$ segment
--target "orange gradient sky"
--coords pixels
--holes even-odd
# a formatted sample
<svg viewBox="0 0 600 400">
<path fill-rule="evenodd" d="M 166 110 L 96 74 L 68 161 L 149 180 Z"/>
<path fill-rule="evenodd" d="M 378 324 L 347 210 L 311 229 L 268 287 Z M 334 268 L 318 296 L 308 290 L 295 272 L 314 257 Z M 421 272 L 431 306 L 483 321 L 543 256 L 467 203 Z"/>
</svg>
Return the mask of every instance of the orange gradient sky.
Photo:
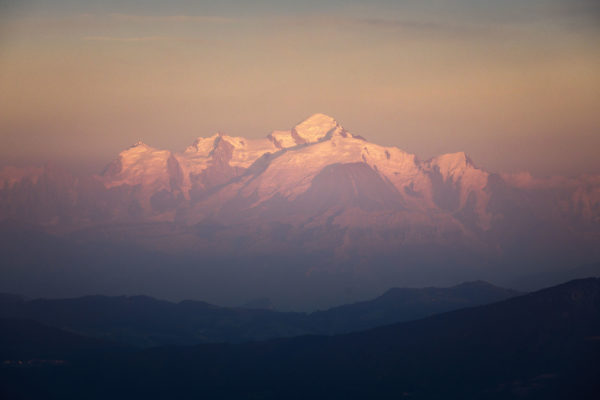
<svg viewBox="0 0 600 400">
<path fill-rule="evenodd" d="M 424 159 L 445 152 L 466 151 L 478 165 L 493 171 L 531 171 L 537 174 L 600 172 L 600 5 L 590 0 L 546 0 L 491 2 L 456 0 L 445 2 L 411 2 L 375 1 L 366 6 L 357 1 L 294 2 L 284 1 L 234 2 L 158 2 L 112 1 L 102 2 L 59 0 L 55 2 L 30 1 L 0 8 L 0 156 L 2 165 L 50 162 L 97 171 L 131 143 L 141 140 L 155 147 L 181 151 L 198 136 L 209 136 L 217 130 L 240 136 L 261 137 L 276 129 L 287 129 L 316 111 L 332 115 L 350 131 L 380 144 L 395 145 Z"/>
</svg>

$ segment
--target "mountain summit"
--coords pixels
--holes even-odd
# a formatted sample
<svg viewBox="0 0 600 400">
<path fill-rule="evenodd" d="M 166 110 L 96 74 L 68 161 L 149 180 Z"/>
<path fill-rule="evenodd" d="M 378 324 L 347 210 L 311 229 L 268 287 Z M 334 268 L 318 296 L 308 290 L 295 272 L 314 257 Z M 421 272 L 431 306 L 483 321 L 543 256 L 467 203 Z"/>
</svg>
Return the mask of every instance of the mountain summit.
<svg viewBox="0 0 600 400">
<path fill-rule="evenodd" d="M 294 127 L 291 132 L 297 143 L 314 143 L 325 138 L 329 135 L 344 132 L 344 129 L 340 126 L 336 120 L 329 116 L 322 114 L 314 114 Z"/>
<path fill-rule="evenodd" d="M 427 210 L 442 209 L 455 212 L 465 208 L 469 197 L 473 198 L 474 224 L 483 229 L 489 228 L 490 217 L 486 211 L 487 196 L 483 192 L 488 174 L 476 168 L 464 153 L 445 155 L 422 163 L 413 155 L 394 147 L 386 147 L 370 143 L 349 133 L 332 117 L 322 114 L 314 114 L 288 131 L 275 131 L 263 139 L 248 139 L 219 133 L 206 138 L 199 138 L 182 153 L 172 153 L 145 146 L 134 147 L 122 152 L 112 166 L 106 169 L 101 178 L 107 188 L 124 186 L 137 187 L 137 199 L 144 218 L 158 220 L 168 219 L 189 224 L 201 223 L 205 219 L 239 222 L 258 217 L 295 224 L 320 220 L 343 226 L 359 226 L 370 225 L 378 220 L 386 225 L 413 218 L 410 214 L 397 214 L 402 210 L 419 214 L 417 218 L 435 224 Z M 437 199 L 437 181 L 442 182 L 444 191 L 458 200 L 453 202 Z M 187 201 L 187 207 L 165 207 L 159 198 L 175 206 Z M 276 203 L 287 210 L 277 215 L 271 207 Z M 366 219 L 357 215 L 373 211 L 378 213 Z M 380 212 L 393 213 L 392 220 Z"/>
</svg>

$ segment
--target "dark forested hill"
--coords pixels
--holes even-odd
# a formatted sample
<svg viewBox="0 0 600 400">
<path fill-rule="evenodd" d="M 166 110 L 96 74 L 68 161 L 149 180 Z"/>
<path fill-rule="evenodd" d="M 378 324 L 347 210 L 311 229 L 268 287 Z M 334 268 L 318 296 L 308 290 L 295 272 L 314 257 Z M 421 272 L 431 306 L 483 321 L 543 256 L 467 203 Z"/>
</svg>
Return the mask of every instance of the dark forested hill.
<svg viewBox="0 0 600 400">
<path fill-rule="evenodd" d="M 600 354 L 600 279 L 591 278 L 576 281 L 493 304 L 446 313 L 415 321 L 396 324 L 363 332 L 334 336 L 309 336 L 242 344 L 209 344 L 192 347 L 165 347 L 131 352 L 115 351 L 73 362 L 64 366 L 47 366 L 32 368 L 3 368 L 1 372 L 5 383 L 5 392 L 22 394 L 26 399 L 31 385 L 44 392 L 46 398 L 133 398 L 156 399 L 160 398 L 303 399 L 391 398 L 424 399 L 501 399 L 510 398 L 563 399 L 567 398 L 596 399 L 600 389 L 600 367 L 597 361 Z"/>
<path fill-rule="evenodd" d="M 0 317 L 22 318 L 38 321 L 50 326 L 61 328 L 102 339 L 106 339 L 143 347 L 162 345 L 189 345 L 212 342 L 237 342 L 312 334 L 336 334 L 357 331 L 428 316 L 436 313 L 495 302 L 514 296 L 519 293 L 483 282 L 471 282 L 448 288 L 392 289 L 381 296 L 372 300 L 348 305 L 310 314 L 239 308 L 225 308 L 198 301 L 185 301 L 174 303 L 143 296 L 125 297 L 88 296 L 79 298 L 54 300 L 44 299 L 26 301 L 14 296 L 0 296 Z"/>
</svg>

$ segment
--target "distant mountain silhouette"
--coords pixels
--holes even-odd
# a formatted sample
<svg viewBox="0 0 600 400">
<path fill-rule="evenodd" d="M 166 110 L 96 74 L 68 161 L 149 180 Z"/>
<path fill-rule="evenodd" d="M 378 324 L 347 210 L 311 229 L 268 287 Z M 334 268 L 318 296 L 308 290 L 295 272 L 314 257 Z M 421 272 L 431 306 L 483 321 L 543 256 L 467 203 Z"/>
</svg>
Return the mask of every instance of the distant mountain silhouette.
<svg viewBox="0 0 600 400">
<path fill-rule="evenodd" d="M 185 301 L 174 303 L 145 296 L 119 297 L 87 296 L 83 298 L 51 300 L 41 299 L 16 303 L 0 303 L 0 315 L 35 320 L 48 325 L 103 339 L 108 339 L 143 347 L 161 345 L 188 345 L 209 342 L 236 342 L 263 339 L 282 336 L 291 336 L 307 333 L 306 314 L 220 307 L 197 301 Z"/>
<path fill-rule="evenodd" d="M 437 288 L 433 287 L 420 289 L 408 288 L 393 288 L 374 300 L 356 303 L 333 308 L 328 310 L 315 312 L 310 315 L 311 322 L 317 326 L 327 327 L 326 333 L 335 334 L 364 330 L 379 326 L 417 319 L 443 312 L 501 301 L 521 294 L 520 292 L 495 286 L 489 283 L 481 281 L 468 282 L 449 288 Z"/>
<path fill-rule="evenodd" d="M 518 292 L 497 287 L 485 282 L 471 282 L 448 288 L 392 289 L 376 299 L 309 314 L 288 312 L 279 312 L 261 309 L 220 307 L 197 301 L 168 302 L 145 296 L 122 297 L 88 296 L 82 298 L 53 300 L 45 299 L 26 301 L 14 296 L 0 296 L 0 316 L 30 319 L 52 326 L 95 337 L 144 347 L 162 345 L 189 345 L 210 342 L 237 342 L 312 334 L 336 334 L 362 330 L 428 316 L 437 313 L 494 302 L 516 296 Z"/>
<path fill-rule="evenodd" d="M 497 399 L 516 398 L 539 399 L 596 399 L 600 388 L 600 280 L 591 277 L 489 305 L 446 313 L 415 321 L 391 325 L 359 333 L 334 336 L 309 336 L 242 344 L 209 344 L 192 347 L 165 347 L 132 352 L 113 351 L 101 356 L 74 359 L 64 366 L 43 366 L 35 368 L 3 367 L 0 371 L 3 391 L 31 399 L 33 389 L 44 392 L 46 398 L 74 399 L 189 398 L 250 399 L 363 399 L 367 398 L 388 399 Z"/>
<path fill-rule="evenodd" d="M 542 273 L 529 273 L 517 279 L 510 280 L 508 286 L 523 290 L 524 291 L 532 291 L 547 287 L 554 286 L 567 281 L 589 277 L 600 277 L 600 262 L 594 263 L 579 265 L 569 268 L 552 268 L 547 270 Z"/>
<path fill-rule="evenodd" d="M 83 336 L 52 327 L 47 326 L 35 321 L 19 319 L 0 318 L 0 360 L 16 360 L 56 359 L 67 358 L 77 355 L 96 352 L 112 348 L 125 347 L 117 344 Z"/>
</svg>

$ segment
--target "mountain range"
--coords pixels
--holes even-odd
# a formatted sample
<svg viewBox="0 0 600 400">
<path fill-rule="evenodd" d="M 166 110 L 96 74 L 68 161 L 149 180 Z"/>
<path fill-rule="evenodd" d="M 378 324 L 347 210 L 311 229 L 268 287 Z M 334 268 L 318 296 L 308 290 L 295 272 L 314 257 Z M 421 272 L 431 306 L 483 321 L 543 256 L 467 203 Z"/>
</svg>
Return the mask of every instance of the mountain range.
<svg viewBox="0 0 600 400">
<path fill-rule="evenodd" d="M 0 290 L 17 291 L 34 296 L 55 296 L 64 292 L 61 282 L 83 268 L 94 268 L 97 259 L 102 259 L 108 277 L 104 286 L 95 281 L 79 280 L 77 295 L 98 292 L 109 294 L 144 293 L 173 299 L 200 298 L 221 304 L 234 304 L 267 296 L 280 307 L 313 309 L 371 297 L 393 286 L 451 285 L 466 280 L 484 279 L 502 283 L 547 270 L 600 261 L 600 176 L 535 178 L 530 175 L 493 173 L 478 167 L 464 152 L 444 154 L 425 161 L 396 147 L 379 146 L 345 130 L 334 118 L 317 113 L 289 130 L 272 132 L 265 139 L 250 139 L 219 134 L 199 138 L 181 153 L 158 149 L 140 142 L 121 152 L 99 175 L 77 176 L 53 167 L 3 168 L 0 173 L 0 231 L 9 241 L 2 247 L 2 263 L 13 266 Z M 125 267 L 134 285 L 114 285 Z M 47 284 L 39 291 L 33 271 L 41 271 Z M 170 290 L 155 282 L 179 281 Z M 123 263 L 124 258 L 128 264 L 115 272 L 109 266 Z M 30 254 L 22 255 L 16 248 L 31 248 Z M 53 272 L 41 265 L 52 259 Z M 303 294 L 314 291 L 310 305 Z M 213 290 L 217 281 L 224 290 Z"/>
<path fill-rule="evenodd" d="M 459 310 L 345 335 L 323 336 L 312 335 L 236 344 L 211 344 L 134 349 L 92 339 L 25 320 L 1 319 L 0 342 L 0 394 L 6 399 L 145 398 L 218 398 L 222 399 L 257 398 L 267 399 L 396 398 L 432 399 L 563 399 L 568 398 L 595 399 L 600 389 L 600 371 L 597 361 L 600 351 L 600 278 L 590 278 L 570 282 L 550 288 L 487 305 Z"/>
<path fill-rule="evenodd" d="M 451 288 L 394 288 L 372 300 L 346 305 L 312 313 L 285 312 L 257 309 L 220 307 L 203 302 L 187 300 L 177 303 L 160 300 L 145 296 L 121 297 L 92 296 L 70 299 L 47 299 L 25 300 L 17 296 L 0 295 L 0 318 L 30 320 L 52 327 L 102 340 L 139 347 L 149 347 L 161 345 L 190 345 L 214 342 L 239 342 L 313 334 L 331 335 L 352 332 L 420 318 L 442 312 L 491 303 L 516 296 L 521 293 L 498 287 L 485 282 L 468 282 Z"/>
</svg>

